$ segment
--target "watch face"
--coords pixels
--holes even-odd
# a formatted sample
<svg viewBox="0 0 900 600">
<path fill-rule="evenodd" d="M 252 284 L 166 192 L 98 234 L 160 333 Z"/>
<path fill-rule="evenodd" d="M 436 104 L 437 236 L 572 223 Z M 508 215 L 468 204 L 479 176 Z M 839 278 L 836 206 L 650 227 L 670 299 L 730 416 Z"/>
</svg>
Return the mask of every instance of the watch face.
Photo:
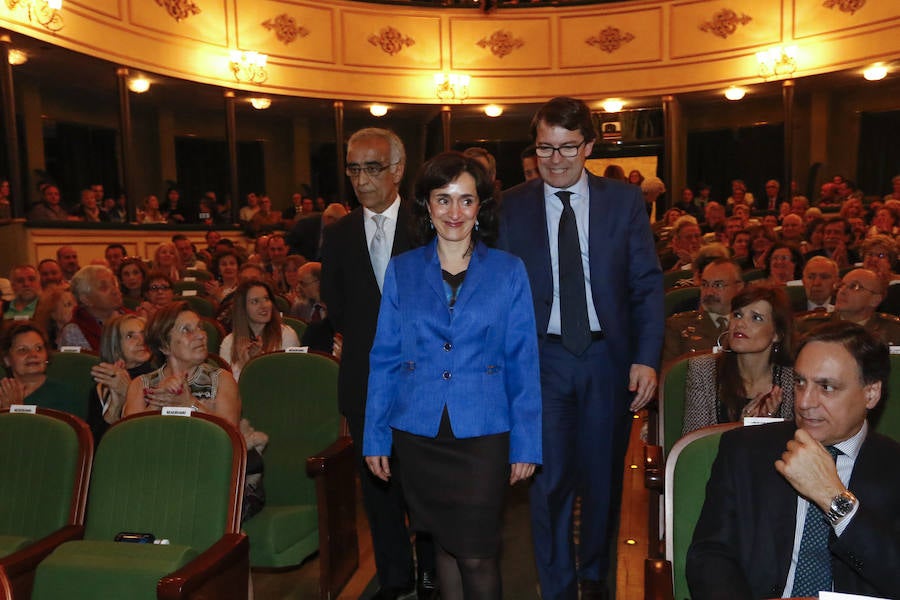
<svg viewBox="0 0 900 600">
<path fill-rule="evenodd" d="M 843 493 L 832 499 L 832 510 L 842 516 L 847 514 L 853 509 L 855 498 L 849 494 Z"/>
</svg>

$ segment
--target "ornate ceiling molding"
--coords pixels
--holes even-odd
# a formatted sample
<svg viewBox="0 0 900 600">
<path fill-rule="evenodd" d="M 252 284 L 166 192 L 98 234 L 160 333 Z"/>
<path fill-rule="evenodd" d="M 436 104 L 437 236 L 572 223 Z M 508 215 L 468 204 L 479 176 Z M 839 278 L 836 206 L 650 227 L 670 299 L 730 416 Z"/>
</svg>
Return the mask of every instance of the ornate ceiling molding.
<svg viewBox="0 0 900 600">
<path fill-rule="evenodd" d="M 33 23 L 37 23 L 52 33 L 56 33 L 64 27 L 64 22 L 59 10 L 51 8 L 45 0 L 6 0 L 7 8 L 12 11 L 20 5 L 26 9 L 29 22 Z"/>
<path fill-rule="evenodd" d="M 488 48 L 497 58 L 502 58 L 520 47 L 524 46 L 525 42 L 520 38 L 515 38 L 511 32 L 506 30 L 496 30 L 489 37 L 480 39 L 476 44 L 482 48 Z"/>
<path fill-rule="evenodd" d="M 624 45 L 634 40 L 635 36 L 629 32 L 624 32 L 620 29 L 612 26 L 608 26 L 597 34 L 586 39 L 585 43 L 608 53 L 612 53 L 618 50 Z"/>
<path fill-rule="evenodd" d="M 380 48 L 384 52 L 392 56 L 398 53 L 406 47 L 411 46 L 415 44 L 415 40 L 409 36 L 405 36 L 399 31 L 393 27 L 389 26 L 381 29 L 378 35 L 371 35 L 367 38 L 369 43 Z"/>
<path fill-rule="evenodd" d="M 752 21 L 752 17 L 743 13 L 739 15 L 734 11 L 726 8 L 718 11 L 713 15 L 712 20 L 703 23 L 698 27 L 702 31 L 707 32 L 724 39 L 735 33 L 739 25 L 745 25 Z"/>
<path fill-rule="evenodd" d="M 157 5 L 164 7 L 170 16 L 179 22 L 191 16 L 196 15 L 201 13 L 201 9 L 196 3 L 191 0 L 156 0 Z"/>
<path fill-rule="evenodd" d="M 866 4 L 866 0 L 825 0 L 822 5 L 824 7 L 830 9 L 836 7 L 842 12 L 847 12 L 852 15 Z"/>
<path fill-rule="evenodd" d="M 298 24 L 295 18 L 287 14 L 283 13 L 260 23 L 264 28 L 275 33 L 277 39 L 287 45 L 291 44 L 299 38 L 307 37 L 311 31 L 306 28 Z"/>
</svg>

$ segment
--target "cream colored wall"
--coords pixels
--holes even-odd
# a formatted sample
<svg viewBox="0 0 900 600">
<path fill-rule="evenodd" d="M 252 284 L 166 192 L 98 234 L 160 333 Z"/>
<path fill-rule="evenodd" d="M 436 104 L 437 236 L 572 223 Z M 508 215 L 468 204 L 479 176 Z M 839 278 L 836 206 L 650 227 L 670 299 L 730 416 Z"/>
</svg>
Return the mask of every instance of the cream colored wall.
<svg viewBox="0 0 900 600">
<path fill-rule="evenodd" d="M 54 33 L 29 20 L 23 2 L 17 9 L 0 8 L 0 25 L 65 47 L 139 69 L 212 84 L 300 96 L 435 104 L 432 75 L 439 70 L 462 70 L 472 74 L 471 101 L 536 102 L 560 91 L 592 100 L 615 95 L 656 95 L 760 82 L 754 52 L 778 44 L 799 46 L 797 77 L 858 66 L 900 55 L 900 15 L 893 0 L 869 0 L 852 13 L 840 8 L 846 3 L 821 0 L 652 0 L 583 6 L 496 10 L 488 16 L 475 9 L 426 9 L 335 0 L 329 3 L 275 0 L 172 0 L 162 3 L 141 0 L 65 0 L 60 16 L 62 28 Z M 227 63 L 230 49 L 253 50 L 269 54 L 269 78 L 262 86 L 235 84 Z M 181 21 L 166 11 L 180 9 Z"/>
</svg>

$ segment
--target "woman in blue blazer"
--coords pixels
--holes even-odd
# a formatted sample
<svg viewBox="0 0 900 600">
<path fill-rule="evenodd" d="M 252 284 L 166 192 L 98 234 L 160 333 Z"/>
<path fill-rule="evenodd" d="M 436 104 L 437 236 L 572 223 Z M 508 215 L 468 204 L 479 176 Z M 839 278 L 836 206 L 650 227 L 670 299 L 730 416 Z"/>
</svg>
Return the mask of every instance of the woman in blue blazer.
<svg viewBox="0 0 900 600">
<path fill-rule="evenodd" d="M 432 533 L 436 542 L 441 595 L 445 600 L 501 597 L 499 562 L 501 515 L 505 486 L 530 477 L 541 460 L 541 403 L 537 341 L 529 282 L 521 259 L 485 245 L 495 237 L 496 205 L 492 197 L 493 185 L 480 163 L 461 154 L 447 152 L 427 162 L 418 176 L 414 209 L 422 238 L 431 242 L 392 259 L 386 273 L 376 336 L 371 353 L 363 451 L 372 473 L 387 481 L 395 470 L 402 484 L 414 530 Z M 394 463 L 389 462 L 393 445 Z"/>
</svg>

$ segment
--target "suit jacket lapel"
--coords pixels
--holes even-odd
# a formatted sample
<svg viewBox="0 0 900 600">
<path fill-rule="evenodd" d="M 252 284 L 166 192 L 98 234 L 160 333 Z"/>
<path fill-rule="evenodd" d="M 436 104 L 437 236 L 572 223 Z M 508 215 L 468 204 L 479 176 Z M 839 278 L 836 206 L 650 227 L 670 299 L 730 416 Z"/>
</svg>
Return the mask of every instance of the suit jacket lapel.
<svg viewBox="0 0 900 600">
<path fill-rule="evenodd" d="M 374 286 L 380 301 L 380 294 L 372 265 L 366 238 L 365 229 L 365 214 L 362 207 L 358 207 L 358 211 L 351 212 L 346 218 L 353 217 L 355 221 L 350 229 L 352 233 L 352 237 L 348 242 L 348 249 L 352 254 L 352 262 L 358 265 L 360 276 L 368 279 L 370 284 Z"/>
<path fill-rule="evenodd" d="M 589 261 L 591 273 L 592 290 L 596 295 L 600 289 L 602 281 L 600 267 L 606 262 L 598 253 L 610 251 L 606 244 L 589 243 L 596 235 L 600 239 L 613 239 L 612 234 L 609 230 L 612 224 L 609 214 L 611 207 L 609 202 L 604 201 L 603 194 L 605 187 L 603 180 L 589 173 L 588 177 L 589 191 L 589 225 L 588 229 L 589 245 Z M 595 304 L 598 299 L 595 295 Z"/>
<path fill-rule="evenodd" d="M 484 267 L 483 262 L 487 254 L 487 249 L 485 245 L 478 243 L 473 251 L 463 285 L 461 287 L 455 306 L 456 311 L 464 311 L 466 306 L 475 293 L 475 291 L 483 281 L 486 274 Z"/>
<path fill-rule="evenodd" d="M 423 253 L 423 275 L 429 286 L 439 299 L 440 301 L 439 305 L 446 305 L 446 295 L 443 283 L 442 271 L 436 249 L 436 239 L 430 242 Z"/>
</svg>

